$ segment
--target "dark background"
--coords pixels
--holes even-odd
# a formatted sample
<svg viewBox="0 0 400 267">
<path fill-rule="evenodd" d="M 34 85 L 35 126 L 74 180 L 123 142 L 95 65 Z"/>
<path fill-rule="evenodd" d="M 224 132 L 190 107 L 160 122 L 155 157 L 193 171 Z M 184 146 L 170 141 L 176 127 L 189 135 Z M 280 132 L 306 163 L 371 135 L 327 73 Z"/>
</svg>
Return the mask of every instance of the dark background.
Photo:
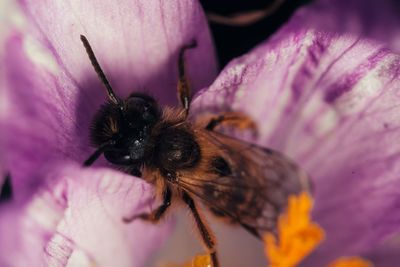
<svg viewBox="0 0 400 267">
<path fill-rule="evenodd" d="M 221 69 L 230 61 L 230 60 L 243 54 L 262 41 L 266 39 L 278 29 L 281 25 L 285 23 L 298 8 L 311 2 L 313 0 L 286 0 L 271 16 L 265 17 L 261 20 L 249 26 L 229 26 L 210 22 L 210 26 L 214 39 Z M 276 0 L 200 0 L 206 12 L 210 12 L 228 16 L 239 12 L 263 9 L 272 4 Z"/>
</svg>

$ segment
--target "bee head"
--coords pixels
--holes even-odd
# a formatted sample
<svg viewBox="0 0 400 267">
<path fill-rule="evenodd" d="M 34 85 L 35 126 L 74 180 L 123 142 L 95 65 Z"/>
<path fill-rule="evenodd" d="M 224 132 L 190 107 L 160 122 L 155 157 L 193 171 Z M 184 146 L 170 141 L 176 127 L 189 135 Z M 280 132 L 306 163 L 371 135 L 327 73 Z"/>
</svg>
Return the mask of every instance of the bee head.
<svg viewBox="0 0 400 267">
<path fill-rule="evenodd" d="M 85 167 L 91 165 L 100 155 L 104 153 L 105 158 L 112 163 L 120 165 L 141 165 L 150 132 L 155 123 L 160 119 L 161 115 L 160 107 L 153 98 L 145 94 L 135 93 L 130 95 L 126 100 L 122 100 L 116 95 L 111 86 L 96 57 L 90 44 L 85 36 L 81 35 L 80 37 L 92 65 L 99 78 L 103 84 L 107 92 L 108 100 L 97 113 L 93 121 L 90 131 L 91 142 L 97 149 L 84 163 Z"/>
<path fill-rule="evenodd" d="M 152 128 L 161 116 L 160 108 L 156 101 L 150 96 L 143 94 L 134 93 L 125 100 L 117 104 L 109 102 L 103 105 L 96 115 L 93 121 L 90 133 L 91 140 L 94 146 L 99 147 L 107 144 L 103 151 L 105 158 L 113 164 L 124 165 L 131 165 L 140 164 L 143 159 L 146 146 Z"/>
</svg>

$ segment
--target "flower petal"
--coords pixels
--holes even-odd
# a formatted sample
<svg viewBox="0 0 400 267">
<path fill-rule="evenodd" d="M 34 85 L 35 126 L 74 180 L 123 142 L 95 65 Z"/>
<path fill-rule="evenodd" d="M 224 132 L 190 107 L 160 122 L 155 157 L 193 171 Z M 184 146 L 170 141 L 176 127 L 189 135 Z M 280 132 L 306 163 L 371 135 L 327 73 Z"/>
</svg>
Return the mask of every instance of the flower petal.
<svg viewBox="0 0 400 267">
<path fill-rule="evenodd" d="M 228 65 L 210 88 L 201 92 L 195 102 L 196 111 L 226 109 L 246 112 L 256 120 L 260 129 L 259 144 L 280 150 L 293 157 L 314 179 L 316 204 L 314 214 L 316 220 L 327 233 L 327 239 L 314 255 L 306 262 L 306 266 L 321 266 L 340 256 L 359 255 L 378 245 L 387 236 L 400 230 L 399 192 L 400 180 L 397 175 L 400 170 L 399 158 L 400 144 L 399 118 L 400 58 L 383 44 L 350 35 L 340 35 L 314 30 L 299 29 L 298 20 L 294 19 L 270 40 L 243 57 L 235 60 Z"/>
<path fill-rule="evenodd" d="M 380 1 L 368 0 L 351 0 L 347 1 L 335 0 L 324 0 L 320 1 L 316 1 L 312 4 L 298 13 L 297 18 L 300 20 L 298 25 L 303 28 L 317 29 L 334 33 L 344 34 L 361 35 L 365 37 L 374 39 L 386 44 L 397 52 L 400 52 L 400 18 L 398 15 L 400 11 L 400 7 L 397 0 L 384 0 Z"/>
<path fill-rule="evenodd" d="M 213 50 L 207 26 L 198 2 L 184 1 L 171 3 L 130 1 L 111 3 L 104 1 L 91 2 L 71 1 L 56 2 L 52 1 L 20 1 L 40 31 L 44 47 L 31 41 L 29 35 L 14 34 L 7 42 L 3 62 L 5 77 L 10 109 L 7 116 L 1 119 L 2 129 L 6 129 L 0 137 L 6 145 L 5 151 L 7 164 L 6 168 L 11 171 L 17 198 L 22 197 L 18 191 L 36 187 L 41 180 L 40 175 L 51 161 L 66 158 L 82 163 L 91 152 L 88 139 L 89 124 L 100 104 L 106 101 L 105 92 L 91 65 L 84 48 L 79 38 L 79 34 L 86 34 L 109 78 L 114 85 L 117 92 L 123 94 L 144 88 L 153 93 L 165 104 L 176 98 L 177 68 L 177 57 L 178 49 L 189 40 L 196 38 L 199 47 L 188 52 L 187 57 L 190 77 L 196 90 L 208 84 L 215 74 L 216 68 Z M 37 49 L 52 60 L 45 47 L 51 50 L 57 61 L 55 71 L 42 61 L 42 57 L 37 56 Z M 185 16 L 178 15 L 181 10 Z"/>
<path fill-rule="evenodd" d="M 0 208 L 0 244 L 1 248 L 0 255 L 0 266 L 11 266 L 15 267 L 24 266 L 39 266 L 43 265 L 43 248 L 45 244 L 45 240 L 51 235 L 46 231 L 34 220 L 26 219 L 23 208 L 13 205 L 2 205 Z"/>
<path fill-rule="evenodd" d="M 23 207 L 3 212 L 12 219 L 1 221 L 7 230 L 13 217 L 23 222 L 18 231 L 11 234 L 18 244 L 10 243 L 8 249 L 25 256 L 27 244 L 36 244 L 31 264 L 44 259 L 48 265 L 85 264 L 131 266 L 142 266 L 151 252 L 158 247 L 168 231 L 167 226 L 151 226 L 142 222 L 135 222 L 129 225 L 122 224 L 122 217 L 138 212 L 150 203 L 149 196 L 151 192 L 148 186 L 130 176 L 103 170 L 78 170 L 76 166 L 60 176 L 60 172 L 70 160 L 81 164 L 89 154 L 88 137 L 89 122 L 100 103 L 106 100 L 104 92 L 79 39 L 79 34 L 85 34 L 89 39 L 102 66 L 118 94 L 125 95 L 129 92 L 143 88 L 159 97 L 162 103 L 170 103 L 176 98 L 177 70 L 177 55 L 180 47 L 193 39 L 197 41 L 199 47 L 187 52 L 186 59 L 194 91 L 209 84 L 215 74 L 216 66 L 211 41 L 203 14 L 197 2 L 185 1 L 171 3 L 128 1 L 115 3 L 70 1 L 61 3 L 45 1 L 20 1 L 37 28 L 43 45 L 49 49 L 56 60 L 56 69 L 52 69 L 28 51 L 29 35 L 14 34 L 7 42 L 2 64 L 1 75 L 5 75 L 6 89 L 9 105 L 6 116 L 1 117 L 0 126 L 4 130 L 0 136 L 0 143 L 5 152 L 6 170 L 11 172 L 13 186 L 17 198 L 15 204 Z M 56 226 L 41 228 L 50 218 L 40 212 L 35 212 L 40 223 L 31 231 L 24 231 L 25 219 L 30 225 L 30 205 L 35 203 L 43 191 L 51 195 L 56 184 L 63 189 L 58 201 L 65 202 L 61 219 L 58 213 Z M 22 238 L 22 231 L 32 238 L 35 242 L 28 242 Z M 43 248 L 44 243 L 46 255 L 37 255 Z M 7 243 L 9 235 L 0 241 Z M 50 176 L 50 187 L 45 178 Z M 24 258 L 20 266 L 26 266 Z"/>
<path fill-rule="evenodd" d="M 384 243 L 376 249 L 367 253 L 366 252 L 366 257 L 376 264 L 375 265 L 375 266 L 384 267 L 390 267 L 397 266 L 400 261 L 400 257 L 399 253 L 400 249 L 400 237 L 399 235 L 395 235 L 384 241 Z"/>
<path fill-rule="evenodd" d="M 32 63 L 27 57 L 24 51 L 24 38 L 15 32 L 7 41 L 4 59 L 4 71 L 8 104 L 6 115 L 1 118 L 0 123 L 3 130 L 0 136 L 0 143 L 4 144 L 3 148 L 6 164 L 6 171 L 11 172 L 15 195 L 17 199 L 27 196 L 26 191 L 34 191 L 40 182 L 45 168 L 51 167 L 51 162 L 67 158 L 82 162 L 89 153 L 89 147 L 83 132 L 87 131 L 77 124 L 73 101 L 69 100 L 75 95 L 67 91 L 74 87 L 63 80 L 58 80 L 51 72 Z"/>
<path fill-rule="evenodd" d="M 118 94 L 126 95 L 132 91 L 147 90 L 152 93 L 164 103 L 176 103 L 176 88 L 178 75 L 177 68 L 177 58 L 178 50 L 193 39 L 197 39 L 198 47 L 194 50 L 188 53 L 187 65 L 192 82 L 195 91 L 210 84 L 217 73 L 214 53 L 207 24 L 202 10 L 198 2 L 186 0 L 161 2 L 157 1 L 127 0 L 113 2 L 100 0 L 80 1 L 75 0 L 63 1 L 48 1 L 20 0 L 22 6 L 41 34 L 43 41 L 52 51 L 65 70 L 82 91 L 86 98 L 101 91 L 102 100 L 105 98 L 104 90 L 99 83 L 79 38 L 81 34 L 86 35 L 99 61 Z"/>
<path fill-rule="evenodd" d="M 29 201 L 20 210 L 10 206 L 7 210 L 1 210 L 0 228 L 2 249 L 0 253 L 0 258 L 6 261 L 17 258 L 20 262 L 12 262 L 11 266 L 25 266 L 29 265 L 40 266 L 46 264 L 50 266 L 65 266 L 69 265 L 90 266 L 143 266 L 146 261 L 155 248 L 159 247 L 171 228 L 166 224 L 155 226 L 145 222 L 137 221 L 127 224 L 122 221 L 123 217 L 150 210 L 153 201 L 151 187 L 142 181 L 115 171 L 101 169 L 95 170 L 87 169 L 83 170 L 75 165 L 69 165 L 49 174 L 46 185 Z M 8 257 L 4 255 L 20 255 L 17 257 Z M 25 264 L 31 260 L 30 264 Z"/>
</svg>

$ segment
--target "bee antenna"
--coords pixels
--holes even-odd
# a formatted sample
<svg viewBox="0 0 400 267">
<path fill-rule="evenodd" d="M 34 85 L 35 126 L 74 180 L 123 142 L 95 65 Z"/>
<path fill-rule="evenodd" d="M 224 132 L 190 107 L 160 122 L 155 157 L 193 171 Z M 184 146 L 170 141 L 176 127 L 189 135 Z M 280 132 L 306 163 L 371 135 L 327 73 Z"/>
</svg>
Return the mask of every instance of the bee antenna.
<svg viewBox="0 0 400 267">
<path fill-rule="evenodd" d="M 120 99 L 116 96 L 105 74 L 101 68 L 90 45 L 88 40 L 87 39 L 84 35 L 80 35 L 80 38 L 85 48 L 91 62 L 91 63 L 95 70 L 98 76 L 106 88 L 107 90 L 108 97 L 113 103 L 122 107 Z"/>
</svg>

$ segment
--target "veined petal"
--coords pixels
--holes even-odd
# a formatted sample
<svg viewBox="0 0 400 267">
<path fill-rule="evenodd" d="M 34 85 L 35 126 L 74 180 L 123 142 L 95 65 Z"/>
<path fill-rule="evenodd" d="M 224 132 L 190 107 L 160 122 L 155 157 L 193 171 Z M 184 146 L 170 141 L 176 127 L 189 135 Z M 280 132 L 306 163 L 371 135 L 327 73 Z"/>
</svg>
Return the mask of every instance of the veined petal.
<svg viewBox="0 0 400 267">
<path fill-rule="evenodd" d="M 79 120 L 75 116 L 75 103 L 70 99 L 77 96 L 71 90 L 75 87 L 70 83 L 66 82 L 65 76 L 58 78 L 47 70 L 36 65 L 27 58 L 23 48 L 24 38 L 15 32 L 7 41 L 5 55 L 3 60 L 6 89 L 8 100 L 8 106 L 7 111 L 0 121 L 0 125 L 3 130 L 0 136 L 6 164 L 5 169 L 12 174 L 12 181 L 16 199 L 28 197 L 27 192 L 33 192 L 42 181 L 42 176 L 46 175 L 44 171 L 52 166 L 52 161 L 67 159 L 83 162 L 89 153 L 87 138 L 88 124 L 84 125 L 79 124 Z"/>
<path fill-rule="evenodd" d="M 199 4 L 191 1 L 167 2 L 129 1 L 114 3 L 103 1 L 20 1 L 41 41 L 42 49 L 49 49 L 56 62 L 56 69 L 52 71 L 38 63 L 27 51 L 26 46 L 29 35 L 14 33 L 7 41 L 5 53 L 1 58 L 1 74 L 6 84 L 4 88 L 8 98 L 8 109 L 6 115 L 0 118 L 0 143 L 4 149 L 6 171 L 11 173 L 16 204 L 22 205 L 20 212 L 13 208 L 3 213 L 7 216 L 14 210 L 18 213 L 14 217 L 26 217 L 24 212 L 43 190 L 53 192 L 47 184 L 45 177 L 54 176 L 49 180 L 67 189 L 62 195 L 66 205 L 57 227 L 46 228 L 45 239 L 38 240 L 37 248 L 42 250 L 45 241 L 46 263 L 64 266 L 67 261 L 105 266 L 142 266 L 150 252 L 161 243 L 166 232 L 164 227 L 150 226 L 140 221 L 127 225 L 122 223 L 122 217 L 139 211 L 139 206 L 146 206 L 151 193 L 150 188 L 131 176 L 113 172 L 87 170 L 83 171 L 75 169 L 61 177 L 58 173 L 71 161 L 81 164 L 90 155 L 91 149 L 88 144 L 89 122 L 101 103 L 106 101 L 105 92 L 95 73 L 79 38 L 80 33 L 86 35 L 117 94 L 123 97 L 133 91 L 144 90 L 155 95 L 163 104 L 174 102 L 178 75 L 177 54 L 182 46 L 195 39 L 199 47 L 186 52 L 185 57 L 194 92 L 209 84 L 216 72 L 216 63 L 207 25 Z M 49 218 L 39 212 L 39 219 L 46 222 Z M 14 237 L 25 247 L 25 241 L 17 238 L 20 233 L 16 233 Z M 10 243 L 9 249 L 18 249 Z M 3 222 L 8 225 L 9 219 Z M 142 240 L 144 236 L 149 242 Z"/>
<path fill-rule="evenodd" d="M 0 243 L 1 247 L 0 256 L 0 266 L 13 266 L 17 267 L 21 266 L 41 266 L 44 262 L 44 256 L 43 249 L 47 240 L 52 235 L 33 219 L 27 216 L 24 207 L 13 205 L 4 205 L 0 206 Z"/>
<path fill-rule="evenodd" d="M 50 266 L 77 266 L 143 266 L 151 253 L 161 245 L 170 229 L 167 223 L 156 226 L 138 220 L 127 225 L 122 221 L 123 217 L 150 210 L 153 202 L 150 186 L 144 182 L 118 172 L 104 169 L 90 170 L 83 170 L 78 166 L 63 163 L 64 167 L 50 173 L 45 185 L 25 204 L 18 208 L 7 206 L 0 210 L 1 217 L 0 224 L 0 243 L 2 247 L 0 258 L 6 262 L 5 266 L 25 266 L 30 265 L 41 266 L 46 264 Z"/>
<path fill-rule="evenodd" d="M 298 27 L 322 30 L 340 34 L 344 34 L 361 35 L 368 38 L 374 39 L 386 44 L 397 52 L 400 52 L 400 18 L 398 15 L 400 11 L 400 6 L 396 0 L 384 0 L 380 1 L 368 0 L 352 0 L 348 1 L 334 0 L 324 0 L 320 1 L 316 1 L 298 13 L 297 17 L 299 20 Z"/>
<path fill-rule="evenodd" d="M 88 100 L 95 95 L 101 95 L 101 100 L 105 98 L 104 90 L 94 72 L 79 38 L 81 34 L 86 35 L 99 61 L 114 87 L 116 92 L 125 96 L 133 91 L 144 90 L 151 92 L 164 103 L 176 103 L 176 88 L 178 75 L 177 60 L 178 51 L 184 45 L 195 39 L 199 46 L 187 54 L 187 64 L 193 87 L 195 91 L 209 85 L 216 74 L 216 62 L 207 23 L 200 5 L 197 1 L 182 0 L 178 1 L 165 1 L 126 0 L 114 2 L 99 0 L 82 1 L 72 0 L 65 1 L 29 0 L 20 0 L 22 6 L 40 33 L 44 44 L 51 50 L 68 75 L 82 92 L 83 96 Z"/>
<path fill-rule="evenodd" d="M 388 236 L 400 230 L 399 190 L 400 180 L 398 176 L 400 169 L 399 157 L 400 145 L 398 141 L 400 137 L 399 124 L 400 57 L 381 43 L 365 39 L 359 36 L 334 34 L 322 31 L 302 29 L 295 18 L 271 39 L 244 56 L 233 61 L 227 66 L 209 89 L 201 92 L 195 101 L 196 111 L 229 109 L 246 112 L 257 121 L 260 131 L 259 144 L 279 150 L 294 158 L 312 177 L 315 187 L 315 220 L 326 232 L 326 240 L 312 257 L 306 262 L 304 266 L 322 266 L 332 260 L 341 256 L 359 255 L 375 247 Z"/>
<path fill-rule="evenodd" d="M 129 1 L 114 3 L 103 1 L 27 1 L 20 1 L 41 39 L 44 51 L 49 48 L 56 60 L 57 69 L 54 73 L 36 62 L 31 62 L 32 56 L 26 56 L 26 44 L 31 43 L 28 36 L 15 34 L 8 40 L 3 61 L 7 92 L 10 96 L 8 117 L 2 119 L 3 129 L 7 129 L 0 138 L 5 139 L 8 168 L 11 172 L 16 189 L 35 187 L 41 180 L 38 176 L 49 161 L 64 158 L 72 159 L 78 162 L 83 162 L 91 152 L 88 140 L 89 124 L 100 105 L 106 101 L 105 91 L 92 67 L 79 37 L 80 34 L 86 34 L 103 68 L 118 94 L 125 96 L 130 92 L 144 90 L 152 94 L 164 104 L 176 99 L 177 71 L 177 54 L 181 46 L 194 39 L 198 42 L 198 47 L 187 52 L 186 56 L 188 71 L 195 91 L 211 82 L 216 72 L 216 62 L 206 22 L 199 4 L 191 1 L 167 2 Z"/>
<path fill-rule="evenodd" d="M 398 234 L 391 237 L 386 240 L 377 248 L 365 254 L 364 256 L 372 261 L 377 263 L 376 266 L 381 267 L 389 267 L 396 266 L 400 261 L 400 257 L 399 253 L 400 249 L 400 238 Z"/>
</svg>

